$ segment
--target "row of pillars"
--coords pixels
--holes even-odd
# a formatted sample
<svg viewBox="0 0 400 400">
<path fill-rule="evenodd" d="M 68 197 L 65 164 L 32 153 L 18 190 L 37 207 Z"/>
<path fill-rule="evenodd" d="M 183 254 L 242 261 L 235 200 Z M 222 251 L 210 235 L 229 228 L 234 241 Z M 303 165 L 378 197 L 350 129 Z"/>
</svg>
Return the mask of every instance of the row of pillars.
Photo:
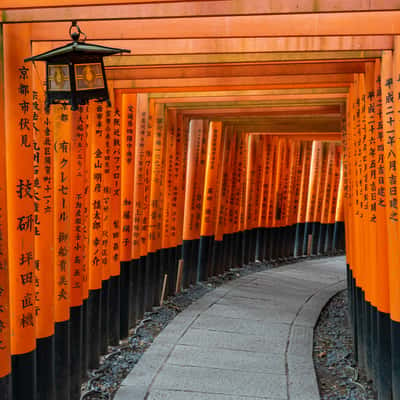
<svg viewBox="0 0 400 400">
<path fill-rule="evenodd" d="M 369 65 L 365 73 L 356 75 L 355 81 L 350 90 L 347 108 L 347 126 L 344 137 L 344 207 L 346 222 L 348 281 L 352 325 L 354 340 L 354 350 L 359 366 L 364 369 L 369 379 L 375 382 L 379 400 L 400 399 L 400 296 L 399 292 L 400 278 L 399 270 L 400 258 L 398 192 L 400 188 L 397 172 L 400 151 L 398 134 L 400 126 L 399 112 L 400 86 L 400 54 L 399 40 L 395 37 L 395 51 L 383 51 L 382 57 Z"/>
</svg>

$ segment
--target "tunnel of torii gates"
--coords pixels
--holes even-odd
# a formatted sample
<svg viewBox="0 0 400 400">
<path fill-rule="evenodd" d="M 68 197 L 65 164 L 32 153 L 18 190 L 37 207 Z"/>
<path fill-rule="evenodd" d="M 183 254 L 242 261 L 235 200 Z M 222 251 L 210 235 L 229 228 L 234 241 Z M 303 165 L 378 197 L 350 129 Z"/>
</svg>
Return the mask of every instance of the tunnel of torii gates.
<svg viewBox="0 0 400 400">
<path fill-rule="evenodd" d="M 357 362 L 375 383 L 379 399 L 400 399 L 400 240 L 397 163 L 400 152 L 400 40 L 400 0 L 353 0 L 212 0 L 171 2 L 164 0 L 0 0 L 0 52 L 0 399 L 79 400 L 80 386 L 88 371 L 99 366 L 99 357 L 121 340 L 151 306 L 159 304 L 164 283 L 168 295 L 230 269 L 257 260 L 271 262 L 312 255 L 341 253 L 346 247 L 351 318 Z M 73 111 L 67 106 L 52 106 L 48 115 L 44 110 L 45 63 L 24 63 L 24 59 L 67 43 L 70 22 L 77 19 L 89 42 L 132 50 L 130 55 L 116 55 L 104 58 L 112 106 L 94 102 Z"/>
</svg>

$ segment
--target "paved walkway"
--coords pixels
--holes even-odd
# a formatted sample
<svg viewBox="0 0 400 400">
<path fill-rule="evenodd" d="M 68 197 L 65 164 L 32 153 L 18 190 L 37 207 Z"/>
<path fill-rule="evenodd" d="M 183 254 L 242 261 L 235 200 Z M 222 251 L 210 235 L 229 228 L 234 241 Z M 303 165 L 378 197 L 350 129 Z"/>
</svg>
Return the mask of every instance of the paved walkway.
<svg viewBox="0 0 400 400">
<path fill-rule="evenodd" d="M 304 261 L 253 274 L 228 283 L 207 294 L 176 317 L 157 338 L 125 380 L 115 398 L 119 400 L 276 400 L 280 399 L 295 400 L 318 400 L 319 395 L 312 358 L 313 328 L 324 305 L 337 292 L 345 288 L 345 257 L 335 257 Z"/>
</svg>

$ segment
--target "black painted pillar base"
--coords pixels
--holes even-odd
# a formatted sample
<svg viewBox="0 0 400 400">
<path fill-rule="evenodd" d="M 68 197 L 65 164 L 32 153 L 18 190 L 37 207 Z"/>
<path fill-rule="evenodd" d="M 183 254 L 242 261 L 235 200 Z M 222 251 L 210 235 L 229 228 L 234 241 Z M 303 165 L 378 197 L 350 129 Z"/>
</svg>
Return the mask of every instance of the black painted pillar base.
<svg viewBox="0 0 400 400">
<path fill-rule="evenodd" d="M 212 253 L 212 248 L 214 237 L 212 236 L 200 236 L 199 247 L 198 267 L 199 275 L 199 281 L 207 281 L 209 276 L 210 266 L 210 261 Z"/>
<path fill-rule="evenodd" d="M 326 236 L 326 232 L 327 228 L 326 224 L 320 223 L 319 232 L 319 234 L 317 240 L 316 250 L 316 254 L 320 255 L 324 253 L 324 247 Z"/>
<path fill-rule="evenodd" d="M 13 400 L 39 400 L 37 396 L 36 365 L 36 351 L 12 356 L 11 360 L 12 366 L 12 390 Z"/>
<path fill-rule="evenodd" d="M 336 221 L 335 224 L 334 228 L 333 245 L 333 249 L 339 251 L 344 251 L 345 249 L 345 229 L 344 222 L 338 221 Z"/>
<path fill-rule="evenodd" d="M 267 263 L 270 262 L 270 243 L 271 229 L 269 228 L 264 228 L 264 246 L 263 257 L 263 261 Z"/>
<path fill-rule="evenodd" d="M 88 350 L 89 348 L 88 357 L 88 369 L 96 369 L 99 367 L 99 363 L 101 340 L 101 289 L 98 289 L 89 291 L 88 306 Z"/>
<path fill-rule="evenodd" d="M 134 264 L 134 260 L 131 260 L 129 264 L 129 319 L 128 325 L 130 329 L 131 328 L 135 326 L 136 322 L 136 311 L 135 302 L 137 279 L 137 268 L 135 268 Z"/>
<path fill-rule="evenodd" d="M 378 353 L 377 357 L 378 363 L 377 367 L 378 373 L 378 379 L 376 385 L 378 397 L 378 400 L 392 399 L 392 367 L 391 344 L 391 322 L 389 314 L 378 311 L 377 318 L 377 331 L 378 347 L 377 349 Z"/>
<path fill-rule="evenodd" d="M 187 287 L 189 286 L 192 279 L 193 271 L 192 273 L 193 268 L 192 261 L 192 253 L 193 241 L 191 240 L 183 240 L 182 247 L 183 270 L 182 283 L 183 287 Z"/>
<path fill-rule="evenodd" d="M 271 228 L 271 239 L 270 243 L 271 255 L 271 259 L 272 261 L 276 261 L 278 260 L 279 252 L 279 228 L 275 227 Z"/>
<path fill-rule="evenodd" d="M 153 253 L 153 272 L 154 280 L 153 301 L 153 305 L 159 306 L 160 302 L 163 275 L 160 255 L 160 250 L 157 250 L 157 251 Z"/>
<path fill-rule="evenodd" d="M 139 259 L 135 259 L 130 261 L 130 302 L 129 323 L 129 327 L 131 328 L 136 326 L 137 321 L 139 318 L 138 316 L 140 311 L 140 307 L 138 307 L 138 294 L 139 276 L 140 272 L 139 265 Z"/>
<path fill-rule="evenodd" d="M 244 264 L 249 264 L 250 262 L 250 237 L 251 235 L 250 230 L 247 230 L 243 231 L 243 250 L 244 260 Z"/>
<path fill-rule="evenodd" d="M 224 234 L 222 240 L 222 258 L 221 262 L 222 264 L 221 268 L 222 272 L 223 272 L 228 269 L 232 266 L 234 266 L 236 262 L 236 253 L 234 254 L 233 250 L 234 248 L 232 242 L 235 240 L 233 235 L 229 234 Z"/>
<path fill-rule="evenodd" d="M 55 340 L 54 335 L 43 338 L 38 338 L 36 342 L 36 348 L 37 380 L 37 391 L 38 399 L 42 400 L 51 400 L 55 399 Z M 0 393 L 2 393 L 1 386 L 0 388 Z"/>
<path fill-rule="evenodd" d="M 392 391 L 393 399 L 400 399 L 400 323 L 396 321 L 392 320 L 391 323 L 391 343 L 392 365 Z"/>
<path fill-rule="evenodd" d="M 88 365 L 89 343 L 89 338 L 88 331 L 89 333 L 88 320 L 88 299 L 84 299 L 82 305 L 82 342 L 81 363 L 82 367 L 81 368 L 81 383 L 83 383 L 87 378 Z M 119 325 L 119 320 L 118 323 Z"/>
<path fill-rule="evenodd" d="M 160 255 L 161 263 L 165 266 L 164 269 L 164 273 L 168 274 L 167 280 L 166 295 L 167 296 L 171 296 L 174 294 L 175 290 L 174 283 L 175 279 L 175 274 L 176 274 L 174 266 L 174 248 L 167 248 L 165 249 L 161 249 L 160 251 Z"/>
<path fill-rule="evenodd" d="M 256 260 L 261 261 L 263 260 L 264 248 L 264 240 L 265 230 L 262 228 L 258 228 L 257 231 L 256 250 L 256 254 L 255 256 Z"/>
<path fill-rule="evenodd" d="M 352 323 L 353 343 L 353 351 L 355 360 L 357 363 L 359 358 L 358 349 L 358 336 L 359 326 L 357 325 L 358 321 L 357 317 L 356 300 L 356 287 L 355 280 L 353 276 L 352 271 L 348 264 L 348 270 L 350 282 L 349 299 L 351 318 Z"/>
<path fill-rule="evenodd" d="M 361 368 L 365 370 L 366 366 L 365 347 L 364 314 L 363 309 L 363 295 L 362 290 L 358 287 L 356 281 L 355 296 L 355 308 L 357 323 L 357 332 L 358 338 L 357 342 L 358 350 L 357 348 L 358 359 L 358 363 Z"/>
<path fill-rule="evenodd" d="M 287 227 L 279 227 L 278 230 L 278 260 L 282 262 L 287 260 L 286 259 L 286 249 L 287 231 Z"/>
<path fill-rule="evenodd" d="M 70 312 L 70 350 L 71 348 L 70 357 L 71 362 L 70 366 L 71 392 L 70 400 L 80 400 L 81 384 L 81 377 L 82 359 L 81 355 L 82 351 L 82 306 L 77 306 L 75 307 L 71 307 Z"/>
<path fill-rule="evenodd" d="M 211 261 L 212 265 L 212 269 L 214 273 L 214 275 L 219 275 L 223 273 L 224 272 L 223 257 L 223 241 L 219 240 L 215 240 L 213 246 L 212 260 Z"/>
<path fill-rule="evenodd" d="M 237 257 L 238 255 L 237 263 L 236 267 L 239 267 L 245 264 L 245 248 L 244 244 L 245 238 L 245 232 L 243 231 L 239 231 L 237 235 L 237 243 L 236 241 L 237 249 Z"/>
<path fill-rule="evenodd" d="M 192 241 L 191 253 L 190 270 L 190 284 L 194 285 L 198 283 L 200 280 L 199 259 L 200 243 L 200 239 L 195 239 L 193 240 Z M 186 287 L 188 286 L 183 286 Z"/>
<path fill-rule="evenodd" d="M 71 340 L 70 335 L 70 321 L 57 322 L 55 325 L 55 364 L 56 400 L 69 400 L 70 398 L 71 383 L 70 376 L 70 354 L 71 350 L 70 345 Z"/>
<path fill-rule="evenodd" d="M 109 331 L 110 345 L 115 346 L 119 345 L 120 333 L 120 275 L 116 276 L 111 276 L 110 281 L 110 310 Z"/>
<path fill-rule="evenodd" d="M 146 274 L 146 256 L 141 256 L 139 260 L 139 269 L 140 267 L 139 277 L 138 298 L 140 302 L 141 314 L 142 315 L 144 315 L 145 311 L 145 294 Z"/>
<path fill-rule="evenodd" d="M 297 257 L 301 257 L 303 254 L 303 250 L 304 234 L 305 224 L 303 223 L 297 223 L 296 226 L 295 239 L 294 252 L 294 256 Z"/>
<path fill-rule="evenodd" d="M 312 234 L 313 227 L 313 223 L 311 222 L 305 222 L 304 227 L 304 234 L 302 248 L 302 253 L 301 255 L 307 256 L 308 254 L 308 249 L 309 235 Z"/>
<path fill-rule="evenodd" d="M 371 317 L 370 315 L 371 320 L 370 325 L 371 323 L 371 335 L 372 357 L 372 363 L 371 367 L 372 371 L 372 378 L 375 383 L 375 385 L 378 380 L 378 376 L 377 365 L 378 361 L 377 358 L 378 354 L 377 350 L 378 346 L 377 329 L 377 315 L 378 311 L 376 307 L 372 306 L 371 311 Z"/>
<path fill-rule="evenodd" d="M 122 339 L 128 336 L 129 329 L 130 299 L 130 285 L 129 287 L 130 262 L 126 261 L 122 261 L 120 267 L 120 338 Z"/>
<path fill-rule="evenodd" d="M 364 295 L 364 327 L 363 327 L 365 334 L 365 352 L 366 366 L 365 370 L 368 381 L 373 379 L 372 364 L 372 354 L 373 350 L 372 346 L 371 325 L 370 326 L 371 318 L 371 303 L 365 299 L 365 292 Z"/>
<path fill-rule="evenodd" d="M 0 399 L 3 400 L 12 400 L 12 383 L 11 374 L 8 375 L 0 378 Z"/>
<path fill-rule="evenodd" d="M 250 260 L 251 262 L 255 262 L 256 260 L 257 242 L 258 233 L 258 229 L 256 228 L 255 228 L 250 231 Z"/>
<path fill-rule="evenodd" d="M 325 238 L 324 249 L 323 251 L 324 253 L 329 255 L 333 253 L 333 240 L 334 228 L 334 224 L 329 223 L 331 224 L 326 224 L 326 233 Z"/>
<path fill-rule="evenodd" d="M 320 222 L 313 222 L 312 225 L 312 238 L 311 255 L 317 255 L 318 253 L 318 246 L 320 234 L 321 225 Z"/>
<path fill-rule="evenodd" d="M 154 271 L 153 270 L 153 257 L 149 254 L 154 254 L 152 253 L 148 253 L 145 257 L 145 274 L 144 297 L 144 308 L 145 312 L 153 311 L 152 310 L 154 293 L 153 292 L 154 288 L 153 275 Z"/>
<path fill-rule="evenodd" d="M 214 252 L 215 241 L 215 237 L 213 235 L 210 245 L 210 250 L 208 256 L 208 269 L 207 267 L 208 274 L 208 278 L 210 278 L 216 275 L 215 267 L 213 262 Z"/>
<path fill-rule="evenodd" d="M 105 354 L 108 352 L 109 336 L 109 320 L 110 316 L 109 303 L 110 299 L 109 298 L 109 280 L 102 280 L 101 299 L 101 328 L 100 351 L 101 354 Z"/>
</svg>

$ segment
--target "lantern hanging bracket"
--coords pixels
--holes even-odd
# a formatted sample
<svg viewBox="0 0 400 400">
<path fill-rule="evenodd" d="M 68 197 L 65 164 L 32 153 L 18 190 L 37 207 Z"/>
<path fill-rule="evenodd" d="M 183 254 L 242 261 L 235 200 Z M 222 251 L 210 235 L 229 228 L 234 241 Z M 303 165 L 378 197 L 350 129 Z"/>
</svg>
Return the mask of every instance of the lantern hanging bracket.
<svg viewBox="0 0 400 400">
<path fill-rule="evenodd" d="M 71 38 L 74 42 L 78 42 L 82 33 L 83 37 L 84 36 L 83 40 L 80 41 L 84 43 L 87 38 L 86 34 L 81 30 L 76 20 L 74 20 L 74 22 L 73 20 L 69 29 L 69 34 Z"/>
</svg>

